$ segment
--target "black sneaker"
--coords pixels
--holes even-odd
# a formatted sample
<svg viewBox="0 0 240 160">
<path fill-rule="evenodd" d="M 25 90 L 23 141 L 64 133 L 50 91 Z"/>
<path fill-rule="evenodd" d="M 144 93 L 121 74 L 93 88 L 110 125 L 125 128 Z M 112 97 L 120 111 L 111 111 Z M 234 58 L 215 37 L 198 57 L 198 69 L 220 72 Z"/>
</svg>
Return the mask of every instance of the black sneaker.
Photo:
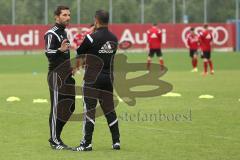
<svg viewBox="0 0 240 160">
<path fill-rule="evenodd" d="M 112 146 L 113 149 L 116 150 L 120 150 L 120 143 L 118 141 L 116 144 L 115 142 Z"/>
<path fill-rule="evenodd" d="M 50 147 L 55 150 L 71 150 L 72 148 L 63 143 L 60 139 L 59 143 L 60 144 L 58 144 L 54 142 L 50 139 L 48 140 L 50 144 Z"/>
<path fill-rule="evenodd" d="M 83 142 L 81 142 L 80 145 L 72 149 L 74 151 L 92 151 L 92 144 L 88 144 Z"/>
</svg>

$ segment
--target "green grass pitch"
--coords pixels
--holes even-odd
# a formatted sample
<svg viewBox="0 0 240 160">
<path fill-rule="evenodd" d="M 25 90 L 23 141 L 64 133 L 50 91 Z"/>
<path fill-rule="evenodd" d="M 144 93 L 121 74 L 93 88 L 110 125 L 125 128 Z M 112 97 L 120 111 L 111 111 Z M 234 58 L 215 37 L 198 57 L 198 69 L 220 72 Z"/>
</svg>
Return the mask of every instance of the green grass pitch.
<svg viewBox="0 0 240 160">
<path fill-rule="evenodd" d="M 17 159 L 28 160 L 43 160 L 47 159 L 56 160 L 132 160 L 136 159 L 141 160 L 212 160 L 239 160 L 240 156 L 239 152 L 240 146 L 240 84 L 240 71 L 239 64 L 240 54 L 236 53 L 216 53 L 212 54 L 215 71 L 215 75 L 201 76 L 202 66 L 202 60 L 199 61 L 199 68 L 201 70 L 197 73 L 191 73 L 190 59 L 187 53 L 164 53 L 165 63 L 169 70 L 162 78 L 173 85 L 173 92 L 180 93 L 182 97 L 163 97 L 137 98 L 137 103 L 135 107 L 129 107 L 124 103 L 120 103 L 117 109 L 117 113 L 119 117 L 121 136 L 121 151 L 112 151 L 109 130 L 104 116 L 96 119 L 96 125 L 93 140 L 93 152 L 87 152 L 55 151 L 50 148 L 47 141 L 49 137 L 48 116 L 50 108 L 49 104 L 34 104 L 32 99 L 41 98 L 49 99 L 48 87 L 46 79 L 47 67 L 47 60 L 43 54 L 31 55 L 0 56 L 0 158 L 2 160 L 13 160 Z M 78 145 L 82 137 L 82 122 L 70 122 L 64 127 L 62 138 L 67 145 L 74 146 Z M 129 63 L 134 62 L 146 63 L 146 55 L 147 54 L 127 53 Z M 182 116 L 180 120 L 164 119 L 155 119 L 149 115 L 161 113 L 169 116 L 174 115 L 178 115 Z M 20 102 L 5 102 L 9 96 L 16 96 L 22 99 Z M 76 113 L 82 112 L 82 100 L 78 98 L 76 106 Z M 199 99 L 198 97 L 204 94 L 214 95 L 215 99 Z M 77 84 L 81 85 L 81 77 L 77 75 Z M 157 63 L 156 57 L 153 62 Z M 140 117 L 135 117 L 140 113 Z"/>
</svg>

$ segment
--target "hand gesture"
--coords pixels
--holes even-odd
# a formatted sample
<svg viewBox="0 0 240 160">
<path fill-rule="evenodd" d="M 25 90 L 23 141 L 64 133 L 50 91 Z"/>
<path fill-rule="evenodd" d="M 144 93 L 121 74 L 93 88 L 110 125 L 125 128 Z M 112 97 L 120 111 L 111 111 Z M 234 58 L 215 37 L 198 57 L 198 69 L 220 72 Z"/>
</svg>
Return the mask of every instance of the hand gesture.
<svg viewBox="0 0 240 160">
<path fill-rule="evenodd" d="M 61 44 L 61 47 L 58 49 L 62 52 L 64 52 L 68 50 L 70 46 L 68 40 L 66 39 L 64 39 Z"/>
</svg>

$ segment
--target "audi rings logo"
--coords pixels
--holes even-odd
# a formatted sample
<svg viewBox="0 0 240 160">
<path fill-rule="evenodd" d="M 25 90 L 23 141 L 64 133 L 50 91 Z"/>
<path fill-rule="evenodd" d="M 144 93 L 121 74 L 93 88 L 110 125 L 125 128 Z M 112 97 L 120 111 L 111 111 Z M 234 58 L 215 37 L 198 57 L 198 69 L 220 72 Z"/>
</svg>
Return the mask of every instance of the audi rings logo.
<svg viewBox="0 0 240 160">
<path fill-rule="evenodd" d="M 71 45 L 73 45 L 73 43 L 72 43 L 74 39 L 74 37 L 77 33 L 78 31 L 78 27 L 74 27 L 70 28 L 66 28 L 65 30 L 67 33 L 67 35 Z M 82 32 L 84 30 L 88 30 L 88 28 L 86 27 L 81 27 Z"/>
<path fill-rule="evenodd" d="M 218 45 L 220 46 L 224 44 L 228 41 L 229 37 L 229 33 L 228 33 L 227 29 L 222 26 L 218 26 L 214 27 L 210 26 L 208 27 L 211 32 L 213 36 L 213 40 L 214 44 Z M 191 27 L 187 27 L 183 30 L 182 35 L 182 39 L 185 44 L 187 43 L 186 37 Z M 199 32 L 203 31 L 203 27 L 199 26 L 194 28 L 196 33 L 201 33 Z"/>
</svg>

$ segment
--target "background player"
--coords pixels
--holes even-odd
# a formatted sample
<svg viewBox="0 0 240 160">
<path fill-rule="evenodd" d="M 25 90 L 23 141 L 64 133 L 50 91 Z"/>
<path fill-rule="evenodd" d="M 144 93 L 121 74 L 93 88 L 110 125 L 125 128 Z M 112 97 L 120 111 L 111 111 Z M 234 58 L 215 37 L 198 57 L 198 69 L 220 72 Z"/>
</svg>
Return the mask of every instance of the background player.
<svg viewBox="0 0 240 160">
<path fill-rule="evenodd" d="M 152 57 L 153 57 L 155 53 L 159 59 L 160 68 L 161 70 L 164 65 L 164 62 L 162 56 L 161 46 L 162 40 L 162 33 L 160 29 L 158 27 L 157 29 L 157 24 L 154 23 L 152 27 L 148 30 L 147 31 L 147 48 L 149 48 L 149 52 L 147 60 L 147 69 L 150 70 L 150 68 L 152 61 Z"/>
<path fill-rule="evenodd" d="M 213 39 L 213 37 L 211 33 L 208 29 L 208 25 L 206 23 L 204 26 L 204 30 L 201 32 L 200 33 L 199 39 L 201 48 L 203 53 L 204 65 L 204 70 L 203 74 L 204 76 L 207 75 L 208 71 L 208 64 L 210 68 L 210 74 L 214 75 L 213 64 L 211 60 L 211 47 Z"/>
<path fill-rule="evenodd" d="M 76 34 L 75 35 L 73 41 L 73 47 L 75 50 L 80 46 L 83 41 L 83 40 L 87 34 L 90 34 L 94 32 L 94 24 L 92 24 L 88 27 L 90 28 L 81 28 L 79 27 Z"/>
<path fill-rule="evenodd" d="M 187 48 L 189 48 L 189 53 L 192 60 L 192 65 L 193 69 L 192 72 L 198 72 L 197 63 L 198 65 L 198 55 L 199 41 L 199 37 L 195 32 L 194 33 L 195 29 L 193 26 L 190 30 L 190 32 L 187 37 Z"/>
<path fill-rule="evenodd" d="M 95 27 L 93 23 L 91 24 L 90 24 L 88 28 L 83 28 L 82 30 L 82 34 L 85 39 L 85 37 L 88 33 L 89 34 L 93 33 L 95 31 Z"/>
<path fill-rule="evenodd" d="M 76 46 L 75 50 L 80 46 L 85 38 L 88 34 L 92 34 L 95 30 L 95 27 L 93 23 L 91 24 L 90 24 L 89 28 L 82 28 L 80 32 L 79 30 L 78 33 L 75 37 L 77 38 L 75 39 L 74 40 L 76 41 L 74 46 Z M 74 68 L 74 72 L 73 70 L 74 73 L 78 71 L 79 72 L 80 67 L 84 68 L 85 66 L 85 58 L 86 57 L 82 56 L 80 57 L 76 60 L 76 64 L 77 68 Z"/>
<path fill-rule="evenodd" d="M 73 49 L 76 50 L 81 44 L 83 40 L 83 37 L 82 28 L 79 27 L 77 30 L 77 32 L 74 37 L 73 42 Z"/>
</svg>

